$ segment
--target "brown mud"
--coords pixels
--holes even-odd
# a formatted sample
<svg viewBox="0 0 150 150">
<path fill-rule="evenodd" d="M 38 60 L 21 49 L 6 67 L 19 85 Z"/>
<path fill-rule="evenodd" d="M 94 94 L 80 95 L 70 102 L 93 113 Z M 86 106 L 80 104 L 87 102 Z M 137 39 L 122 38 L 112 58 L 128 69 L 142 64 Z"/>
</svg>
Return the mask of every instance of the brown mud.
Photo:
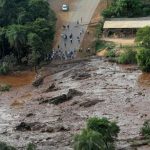
<svg viewBox="0 0 150 150">
<path fill-rule="evenodd" d="M 4 141 L 16 146 L 20 150 L 24 148 L 27 143 L 32 142 L 37 145 L 38 150 L 72 150 L 72 141 L 74 134 L 78 133 L 85 125 L 86 120 L 90 117 L 96 116 L 101 117 L 106 117 L 117 122 L 121 130 L 119 134 L 117 145 L 117 150 L 126 147 L 130 146 L 129 139 L 140 137 L 140 130 L 145 120 L 150 119 L 150 111 L 149 107 L 150 103 L 150 90 L 149 86 L 143 86 L 143 81 L 149 83 L 150 81 L 149 74 L 143 75 L 141 71 L 135 66 L 118 66 L 117 64 L 108 62 L 104 59 L 94 57 L 86 61 L 79 61 L 72 63 L 57 64 L 57 65 L 52 64 L 44 67 L 47 73 L 49 72 L 45 78 L 43 84 L 37 88 L 34 87 L 30 84 L 20 87 L 12 89 L 10 92 L 1 93 L 0 98 L 0 141 Z M 48 104 L 38 104 L 44 100 L 49 99 L 68 93 L 69 89 L 75 89 L 83 93 L 83 95 L 74 97 L 70 100 L 58 105 Z M 31 131 L 16 131 L 15 129 L 22 121 L 30 125 L 31 125 Z M 56 90 L 49 92 L 44 92 L 53 82 L 57 88 Z M 75 78 L 73 77 L 78 74 L 81 78 Z M 141 149 L 145 150 L 147 146 L 143 148 Z"/>
<path fill-rule="evenodd" d="M 35 76 L 35 72 L 31 71 L 26 71 L 22 72 L 16 73 L 18 72 L 14 73 L 12 73 L 8 75 L 0 75 L 0 84 L 7 84 L 12 86 L 13 87 L 19 87 L 30 84 L 33 80 Z"/>
</svg>

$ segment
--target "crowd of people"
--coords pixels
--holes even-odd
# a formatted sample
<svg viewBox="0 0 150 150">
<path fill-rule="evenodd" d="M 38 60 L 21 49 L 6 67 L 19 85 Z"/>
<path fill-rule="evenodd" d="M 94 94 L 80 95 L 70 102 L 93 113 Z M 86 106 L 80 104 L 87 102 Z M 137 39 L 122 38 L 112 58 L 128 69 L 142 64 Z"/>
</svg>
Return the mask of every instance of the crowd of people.
<svg viewBox="0 0 150 150">
<path fill-rule="evenodd" d="M 79 23 L 82 23 L 82 17 L 80 21 L 78 19 L 77 22 L 75 24 L 71 25 L 67 24 L 68 25 L 63 25 L 62 28 L 62 32 L 60 36 L 61 36 L 59 44 L 56 46 L 48 56 L 48 60 L 68 60 L 76 58 L 77 54 L 77 52 L 82 52 L 82 48 L 81 50 L 80 45 L 81 39 L 82 39 L 84 34 L 84 30 L 81 24 Z"/>
</svg>

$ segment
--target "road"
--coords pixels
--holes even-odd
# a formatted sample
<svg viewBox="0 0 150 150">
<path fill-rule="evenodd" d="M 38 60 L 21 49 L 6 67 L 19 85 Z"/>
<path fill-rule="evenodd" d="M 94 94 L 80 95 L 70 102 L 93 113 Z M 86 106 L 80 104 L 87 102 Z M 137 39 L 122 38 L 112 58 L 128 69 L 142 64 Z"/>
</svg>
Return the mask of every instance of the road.
<svg viewBox="0 0 150 150">
<path fill-rule="evenodd" d="M 63 25 L 69 25 L 69 29 L 62 30 L 57 42 L 57 43 L 54 48 L 57 50 L 59 46 L 59 49 L 64 52 L 65 51 L 69 52 L 70 51 L 78 50 L 82 41 L 84 36 L 85 36 L 88 25 L 89 24 L 92 17 L 94 13 L 94 12 L 98 5 L 100 1 L 101 0 L 74 0 L 73 3 L 74 1 L 73 7 L 70 8 L 69 12 L 62 12 L 64 13 L 68 13 L 68 17 L 66 21 L 65 19 L 65 24 Z M 65 40 L 60 36 L 63 34 L 67 35 L 67 37 L 72 33 L 73 35 L 72 42 L 71 44 L 70 38 L 68 38 Z M 77 22 L 79 22 L 79 25 L 77 25 Z M 80 36 L 80 32 L 82 31 L 82 33 Z M 77 39 L 78 36 L 80 40 Z M 61 18 L 62 20 L 64 19 L 62 18 Z M 86 36 L 88 36 L 87 34 Z"/>
</svg>

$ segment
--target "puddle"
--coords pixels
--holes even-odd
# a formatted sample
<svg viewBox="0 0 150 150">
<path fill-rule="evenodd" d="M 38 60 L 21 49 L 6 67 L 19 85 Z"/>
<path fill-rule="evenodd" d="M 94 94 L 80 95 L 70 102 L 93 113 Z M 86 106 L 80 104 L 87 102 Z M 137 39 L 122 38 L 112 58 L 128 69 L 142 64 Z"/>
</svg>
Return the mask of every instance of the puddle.
<svg viewBox="0 0 150 150">
<path fill-rule="evenodd" d="M 7 75 L 1 75 L 0 78 L 0 83 L 3 84 L 8 84 L 12 86 L 13 87 L 20 87 L 31 83 L 33 80 L 35 76 L 35 72 L 29 71 L 23 71 L 25 72 L 11 74 Z"/>
</svg>

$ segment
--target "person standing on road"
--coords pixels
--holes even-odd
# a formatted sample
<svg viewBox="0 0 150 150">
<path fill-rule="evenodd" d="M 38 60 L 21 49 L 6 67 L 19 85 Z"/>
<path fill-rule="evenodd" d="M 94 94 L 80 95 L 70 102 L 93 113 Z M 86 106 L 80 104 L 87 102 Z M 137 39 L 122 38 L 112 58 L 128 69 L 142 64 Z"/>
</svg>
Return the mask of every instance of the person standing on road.
<svg viewBox="0 0 150 150">
<path fill-rule="evenodd" d="M 77 19 L 77 25 L 79 25 L 79 21 Z"/>
<path fill-rule="evenodd" d="M 72 32 L 69 37 L 71 40 L 73 36 Z"/>
<path fill-rule="evenodd" d="M 81 24 L 82 22 L 82 16 L 81 18 Z"/>
<path fill-rule="evenodd" d="M 77 37 L 78 43 L 80 43 L 80 39 L 79 36 Z"/>
<path fill-rule="evenodd" d="M 67 25 L 68 30 L 69 29 L 69 25 Z"/>
<path fill-rule="evenodd" d="M 82 34 L 82 30 L 80 30 L 80 37 Z"/>
<path fill-rule="evenodd" d="M 63 25 L 63 29 L 66 29 L 66 27 L 67 26 Z"/>
</svg>

